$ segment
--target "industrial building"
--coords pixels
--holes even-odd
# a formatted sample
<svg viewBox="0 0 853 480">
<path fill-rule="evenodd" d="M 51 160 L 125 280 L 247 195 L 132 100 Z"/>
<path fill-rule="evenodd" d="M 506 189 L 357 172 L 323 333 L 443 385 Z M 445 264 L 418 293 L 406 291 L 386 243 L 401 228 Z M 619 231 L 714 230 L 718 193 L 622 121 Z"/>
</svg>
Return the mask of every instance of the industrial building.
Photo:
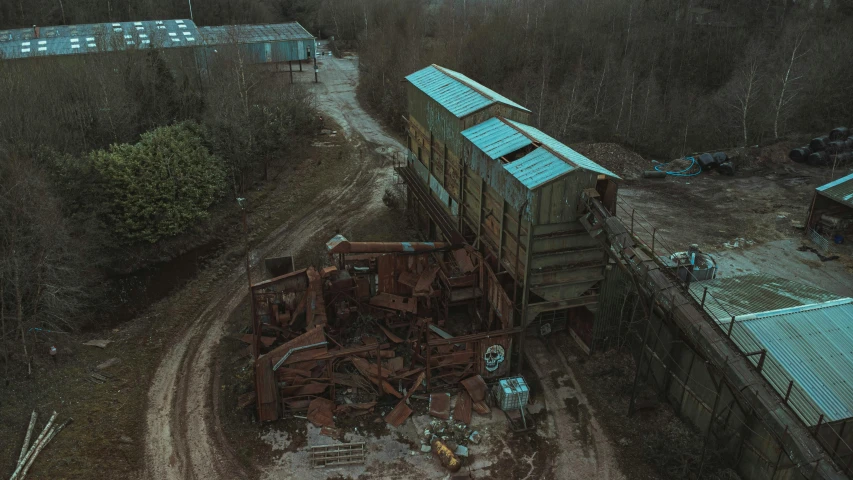
<svg viewBox="0 0 853 480">
<path fill-rule="evenodd" d="M 520 329 L 526 333 L 505 346 L 520 359 L 524 357 L 524 335 L 548 336 L 554 330 L 564 327 L 586 352 L 610 346 L 631 349 L 637 363 L 634 382 L 652 386 L 685 419 L 703 431 L 705 447 L 727 452 L 731 464 L 743 478 L 843 478 L 851 469 L 853 434 L 847 424 L 853 414 L 852 361 L 853 300 L 784 280 L 764 276 L 718 277 L 715 262 L 694 263 L 692 251 L 659 253 L 651 230 L 650 243 L 642 238 L 632 219 L 617 216 L 617 176 L 532 126 L 528 109 L 456 72 L 434 65 L 408 75 L 408 159 L 397 171 L 407 187 L 409 213 L 426 238 L 472 250 L 482 261 L 484 272 L 470 303 L 487 307 L 488 316 L 472 323 L 490 326 L 494 317 L 501 318 L 499 334 Z M 845 206 L 853 176 L 819 187 L 816 197 Z M 636 409 L 633 392 L 628 415 Z"/>
<path fill-rule="evenodd" d="M 0 31 L 0 59 L 15 60 L 151 49 L 191 49 L 200 68 L 208 64 L 210 57 L 223 47 L 237 45 L 251 64 L 273 64 L 314 59 L 316 52 L 315 38 L 297 22 L 279 24 L 197 27 L 192 20 L 177 19 L 43 27 L 35 26 L 31 28 Z"/>
<path fill-rule="evenodd" d="M 443 238 L 451 242 L 469 242 L 483 254 L 498 280 L 518 308 L 504 313 L 516 318 L 511 325 L 553 330 L 567 327 L 585 350 L 589 350 L 592 340 L 594 311 L 608 258 L 598 241 L 591 237 L 578 218 L 586 208 L 579 204 L 583 190 L 599 188 L 611 203 L 615 201 L 616 186 L 608 179 L 619 179 L 616 175 L 537 129 L 529 126 L 529 110 L 458 73 L 436 65 L 431 65 L 407 77 L 409 94 L 408 143 L 411 153 L 406 167 L 400 171 L 408 186 L 408 204 L 423 232 L 433 239 Z"/>
</svg>

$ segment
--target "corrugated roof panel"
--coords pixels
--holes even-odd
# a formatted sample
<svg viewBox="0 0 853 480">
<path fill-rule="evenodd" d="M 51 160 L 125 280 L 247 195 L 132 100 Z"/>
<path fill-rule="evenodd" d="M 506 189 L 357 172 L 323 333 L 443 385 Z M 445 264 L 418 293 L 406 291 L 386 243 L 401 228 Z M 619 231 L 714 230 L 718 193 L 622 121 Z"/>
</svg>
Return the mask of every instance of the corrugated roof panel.
<svg viewBox="0 0 853 480">
<path fill-rule="evenodd" d="M 788 403 L 806 424 L 815 426 L 821 414 L 829 422 L 853 417 L 853 304 L 853 299 L 839 296 L 821 289 L 770 275 L 758 273 L 693 283 L 690 288 L 693 296 L 699 300 L 707 287 L 704 308 L 718 323 L 724 331 L 729 331 L 731 316 L 735 316 L 735 324 L 731 331 L 731 338 L 743 353 L 767 350 L 767 355 L 761 372 L 781 397 L 785 396 L 790 380 L 795 381 Z M 760 355 L 751 355 L 749 360 L 756 366 Z"/>
<path fill-rule="evenodd" d="M 758 273 L 738 276 L 717 278 L 713 280 L 692 283 L 690 289 L 693 296 L 700 301 L 706 288 L 708 292 L 704 308 L 716 319 L 727 322 L 730 317 L 823 303 L 843 298 L 828 291 L 772 275 Z"/>
<path fill-rule="evenodd" d="M 620 178 L 619 176 L 596 163 L 534 127 L 517 122 L 508 120 L 513 125 L 565 158 L 576 167 L 608 176 L 614 178 Z"/>
<path fill-rule="evenodd" d="M 432 65 L 406 76 L 407 80 L 457 117 L 461 118 L 496 103 L 503 104 L 529 113 L 526 108 L 511 100 L 459 73 L 436 65 Z"/>
<path fill-rule="evenodd" d="M 505 123 L 496 118 L 492 118 L 484 122 L 468 129 L 462 132 L 463 136 L 492 159 L 497 159 L 504 155 L 511 153 L 532 144 L 530 139 Z"/>
<path fill-rule="evenodd" d="M 851 174 L 817 188 L 816 190 L 826 197 L 853 208 L 853 174 Z"/>
<path fill-rule="evenodd" d="M 531 190 L 541 185 L 557 178 L 575 169 L 558 157 L 554 155 L 546 149 L 538 148 L 527 155 L 517 160 L 505 165 L 506 170 L 522 183 L 526 187 Z"/>
<path fill-rule="evenodd" d="M 39 27 L 39 37 L 35 39 L 35 31 L 31 28 L 11 30 L 4 30 L 0 37 L 0 59 L 8 59 L 128 50 L 147 47 L 166 48 L 188 47 L 203 42 L 211 46 L 232 43 L 236 37 L 237 43 L 247 43 L 298 40 L 313 41 L 314 37 L 297 22 L 279 24 L 208 27 L 199 28 L 190 20 L 164 20 Z"/>
<path fill-rule="evenodd" d="M 0 59 L 12 59 L 129 50 L 152 46 L 160 48 L 170 48 L 188 46 L 186 41 L 169 41 L 169 35 L 178 32 L 186 32 L 193 36 L 199 31 L 191 20 L 158 20 L 150 21 L 124 22 L 62 26 L 39 27 L 39 34 L 37 38 L 33 28 L 8 30 L 6 34 L 0 36 Z"/>
<path fill-rule="evenodd" d="M 732 336 L 736 343 L 744 350 L 751 348 L 766 349 L 768 357 L 764 363 L 776 361 L 781 369 L 767 368 L 761 370 L 780 395 L 785 395 L 788 383 L 793 379 L 796 385 L 805 394 L 805 398 L 789 402 L 808 425 L 816 425 L 820 414 L 824 414 L 824 421 L 830 422 L 853 417 L 853 353 L 853 299 L 846 303 L 800 309 L 792 313 L 757 317 L 743 321 L 737 320 Z"/>
<path fill-rule="evenodd" d="M 208 45 L 230 44 L 235 42 L 240 43 L 271 42 L 295 40 L 313 40 L 314 36 L 297 22 L 260 25 L 242 25 L 222 26 L 200 27 L 199 30 Z"/>
</svg>

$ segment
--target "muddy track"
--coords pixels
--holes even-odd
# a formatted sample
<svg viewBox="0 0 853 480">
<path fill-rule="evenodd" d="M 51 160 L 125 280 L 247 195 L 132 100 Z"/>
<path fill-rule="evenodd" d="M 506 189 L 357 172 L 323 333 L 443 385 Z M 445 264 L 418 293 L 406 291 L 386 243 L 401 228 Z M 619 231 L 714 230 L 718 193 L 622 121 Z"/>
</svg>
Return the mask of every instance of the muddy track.
<svg viewBox="0 0 853 480">
<path fill-rule="evenodd" d="M 546 343 L 538 338 L 528 337 L 525 352 L 526 359 L 540 381 L 549 419 L 547 427 L 559 443 L 559 452 L 552 466 L 551 477 L 563 479 L 589 479 L 620 480 L 624 478 L 617 465 L 612 446 L 596 419 L 587 399 L 575 377 L 570 364 L 563 351 L 550 342 Z"/>
<path fill-rule="evenodd" d="M 220 360 L 217 355 L 219 341 L 226 333 L 225 326 L 230 315 L 247 296 L 244 266 L 240 263 L 214 287 L 203 294 L 210 300 L 198 315 L 183 320 L 187 328 L 177 335 L 157 368 L 148 394 L 145 418 L 145 479 L 231 479 L 248 477 L 235 455 L 221 427 L 218 412 Z M 262 240 L 252 251 L 252 262 L 289 251 L 298 254 L 314 234 L 330 226 L 346 228 L 384 208 L 381 198 L 391 174 L 388 161 L 377 162 L 374 155 L 360 155 L 361 164 L 354 164 L 309 205 L 303 207 L 304 214 L 286 222 Z M 393 152 L 402 152 L 402 146 L 392 138 L 354 100 L 357 77 L 357 60 L 325 57 L 321 68 L 322 84 L 310 86 L 316 92 L 318 108 L 339 123 L 352 141 L 379 145 L 380 151 L 390 157 Z"/>
</svg>

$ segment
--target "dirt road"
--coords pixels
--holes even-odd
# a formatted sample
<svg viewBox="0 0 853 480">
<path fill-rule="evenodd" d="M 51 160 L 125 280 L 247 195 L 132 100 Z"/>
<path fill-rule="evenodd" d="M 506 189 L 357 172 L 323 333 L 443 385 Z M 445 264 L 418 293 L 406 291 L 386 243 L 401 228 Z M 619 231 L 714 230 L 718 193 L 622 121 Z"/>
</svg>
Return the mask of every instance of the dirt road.
<svg viewBox="0 0 853 480">
<path fill-rule="evenodd" d="M 229 315 L 245 298 L 247 291 L 245 271 L 239 262 L 214 290 L 203 293 L 210 300 L 197 316 L 184 319 L 186 329 L 177 336 L 156 370 L 148 395 L 144 444 L 145 452 L 145 479 L 183 479 L 246 478 L 246 474 L 238 464 L 218 421 L 218 360 L 215 353 Z M 363 164 L 353 164 L 346 168 L 313 203 L 302 208 L 304 216 L 287 221 L 260 242 L 251 254 L 252 262 L 289 251 L 297 254 L 313 234 L 333 224 L 343 229 L 385 208 L 382 202 L 383 189 L 392 176 L 389 162 L 382 162 L 370 155 L 357 157 Z M 320 66 L 322 83 L 310 86 L 316 91 L 319 109 L 338 122 L 351 138 L 377 145 L 380 152 L 390 157 L 395 151 L 402 152 L 402 146 L 383 131 L 380 125 L 361 109 L 356 100 L 357 62 L 356 58 L 338 59 L 326 56 Z"/>
<path fill-rule="evenodd" d="M 228 318 L 247 296 L 245 272 L 240 261 L 211 289 L 203 294 L 208 300 L 195 317 L 182 319 L 187 327 L 177 336 L 156 370 L 148 395 L 145 439 L 145 479 L 192 479 L 247 478 L 222 429 L 219 414 L 218 344 L 225 334 Z M 252 250 L 252 262 L 287 252 L 297 254 L 304 250 L 310 238 L 334 225 L 344 231 L 349 227 L 387 210 L 381 199 L 385 188 L 394 177 L 387 159 L 403 153 L 403 146 L 390 136 L 356 101 L 357 61 L 355 57 L 340 59 L 325 56 L 321 65 L 321 83 L 310 87 L 317 93 L 317 104 L 322 112 L 339 124 L 351 143 L 375 150 L 382 155 L 354 155 L 352 160 L 343 162 L 339 173 L 315 199 L 300 208 L 300 212 L 275 229 Z M 549 352 L 541 342 L 533 340 L 529 349 L 533 368 L 542 381 L 549 422 L 547 437 L 560 448 L 554 464 L 542 465 L 540 470 L 553 473 L 558 478 L 621 478 L 610 445 L 600 429 L 564 357 Z M 400 447 L 408 453 L 408 444 Z M 419 474 L 411 478 L 427 478 Z"/>
<path fill-rule="evenodd" d="M 560 446 L 552 472 L 554 478 L 567 479 L 590 479 L 617 480 L 625 478 L 618 468 L 612 445 L 594 416 L 592 409 L 578 382 L 564 353 L 552 344 L 546 344 L 538 338 L 530 337 L 526 350 L 526 357 L 531 367 L 539 379 L 548 413 L 549 429 L 555 433 Z"/>
</svg>

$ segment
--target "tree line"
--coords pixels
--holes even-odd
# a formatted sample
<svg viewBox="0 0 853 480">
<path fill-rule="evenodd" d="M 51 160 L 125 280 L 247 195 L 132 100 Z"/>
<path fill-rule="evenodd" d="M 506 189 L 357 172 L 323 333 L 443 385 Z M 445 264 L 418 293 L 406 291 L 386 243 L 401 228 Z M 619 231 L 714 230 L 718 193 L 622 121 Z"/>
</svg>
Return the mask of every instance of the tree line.
<svg viewBox="0 0 853 480">
<path fill-rule="evenodd" d="M 192 19 L 199 25 L 226 25 L 275 23 L 285 21 L 298 21 L 307 27 L 316 19 L 318 0 L 119 0 L 8 0 L 0 3 L 0 29 L 13 28 L 27 28 L 33 25 L 65 25 L 163 19 Z"/>
<path fill-rule="evenodd" d="M 236 209 L 236 200 L 255 182 L 265 177 L 269 161 L 285 157 L 304 135 L 313 134 L 317 122 L 311 93 L 298 84 L 290 85 L 286 76 L 252 66 L 235 40 L 201 64 L 188 49 L 157 50 L 143 49 L 101 54 L 5 61 L 0 69 L 0 315 L 0 355 L 7 370 L 14 360 L 29 366 L 34 338 L 42 330 L 71 331 L 91 320 L 94 306 L 103 304 L 104 279 L 141 252 L 182 234 L 209 216 L 210 207 L 224 202 Z"/>
<path fill-rule="evenodd" d="M 632 0 L 455 0 L 398 2 L 391 0 L 362 1 L 363 8 L 339 8 L 342 24 L 357 27 L 354 37 L 360 54 L 360 93 L 387 121 L 399 126 L 407 106 L 402 78 L 432 62 L 459 71 L 531 109 L 534 125 L 568 143 L 583 141 L 618 141 L 646 154 L 672 158 L 694 151 L 767 143 L 784 138 L 806 136 L 853 122 L 853 92 L 850 81 L 853 70 L 853 43 L 843 40 L 853 36 L 853 3 L 849 0 L 818 2 L 732 0 L 728 1 Z"/>
</svg>

